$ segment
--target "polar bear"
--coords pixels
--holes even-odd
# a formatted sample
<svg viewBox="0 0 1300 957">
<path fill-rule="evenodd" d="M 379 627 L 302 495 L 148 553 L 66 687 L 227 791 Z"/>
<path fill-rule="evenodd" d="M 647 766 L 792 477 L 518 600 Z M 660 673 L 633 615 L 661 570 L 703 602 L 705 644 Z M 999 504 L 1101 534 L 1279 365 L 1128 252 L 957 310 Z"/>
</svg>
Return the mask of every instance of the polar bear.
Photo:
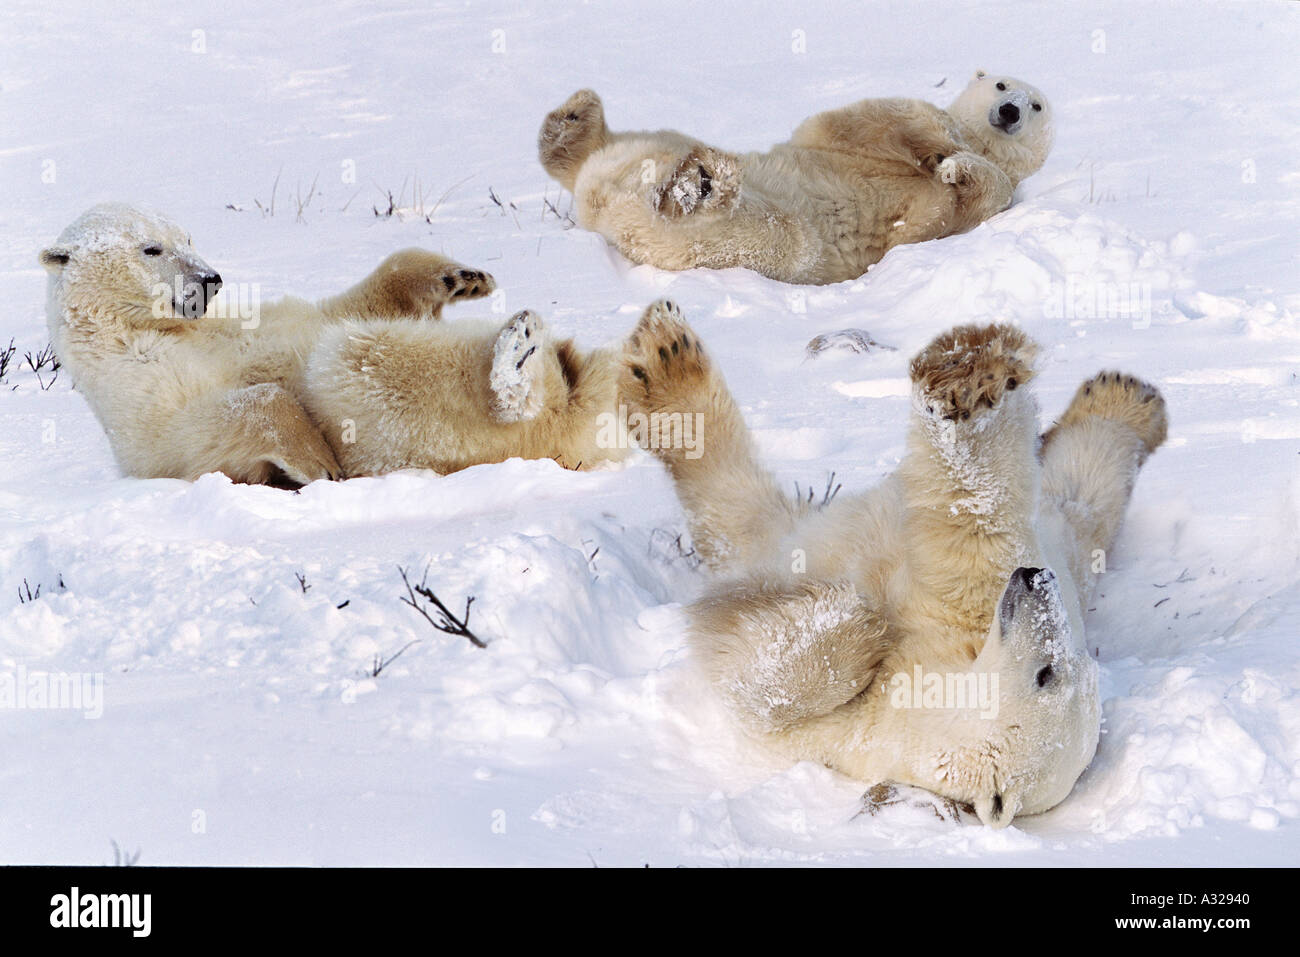
<svg viewBox="0 0 1300 957">
<path fill-rule="evenodd" d="M 54 349 L 106 431 L 121 469 L 127 476 L 193 478 L 217 470 L 239 482 L 287 485 L 415 467 L 445 472 L 514 456 L 551 458 L 578 469 L 624 456 L 628 445 L 599 419 L 613 408 L 617 385 L 617 349 L 582 353 L 570 341 L 551 338 L 537 315 L 524 311 L 506 321 L 439 323 L 444 304 L 488 295 L 496 288 L 491 276 L 423 250 L 409 249 L 390 255 L 367 279 L 341 294 L 313 303 L 292 297 L 259 306 L 254 321 L 219 308 L 222 279 L 194 250 L 188 233 L 160 215 L 123 204 L 102 204 L 81 215 L 39 258 L 49 273 L 47 317 Z"/>
<path fill-rule="evenodd" d="M 1083 615 L 1097 578 L 1097 559 L 1115 540 L 1140 466 L 1167 436 L 1166 410 L 1158 390 L 1130 376 L 1105 371 L 1081 385 L 1064 415 L 1040 440 L 1031 390 L 1035 344 L 1014 325 L 959 326 L 933 340 L 911 363 L 912 405 L 905 458 L 895 473 L 864 495 L 835 497 L 821 508 L 789 499 L 760 465 L 736 404 L 680 311 L 662 305 L 647 312 L 637 331 L 641 348 L 626 358 L 619 393 L 629 407 L 660 418 L 663 432 L 692 415 L 703 415 L 710 441 L 695 459 L 682 454 L 670 435 L 659 435 L 654 452 L 670 470 L 700 555 L 726 578 L 689 609 L 691 649 L 713 686 L 746 727 L 791 758 L 820 761 L 870 785 L 906 784 L 972 807 L 986 825 L 1005 827 L 1015 815 L 1044 812 L 1064 799 L 1095 753 L 1099 732 L 1097 669 L 1085 646 Z"/>
<path fill-rule="evenodd" d="M 674 131 L 614 133 L 607 128 L 600 98 L 591 90 L 579 91 L 546 117 L 539 134 L 539 157 L 546 172 L 574 194 L 577 223 L 601 234 L 632 262 L 670 269 L 745 267 L 786 283 L 825 284 L 858 278 L 894 246 L 939 238 L 966 231 L 1009 206 L 1017 183 L 1042 167 L 1053 141 L 1052 108 L 1040 91 L 1014 78 L 978 73 L 947 111 L 917 99 L 870 99 L 808 118 L 790 139 L 765 153 L 731 154 Z"/>
</svg>

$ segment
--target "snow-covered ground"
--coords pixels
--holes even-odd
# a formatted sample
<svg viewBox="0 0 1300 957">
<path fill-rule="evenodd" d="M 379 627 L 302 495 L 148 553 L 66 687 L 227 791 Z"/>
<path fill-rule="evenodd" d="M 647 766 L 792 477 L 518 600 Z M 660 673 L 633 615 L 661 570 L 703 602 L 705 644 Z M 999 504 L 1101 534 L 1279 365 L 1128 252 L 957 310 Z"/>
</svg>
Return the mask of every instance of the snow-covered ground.
<svg viewBox="0 0 1300 957">
<path fill-rule="evenodd" d="M 0 172 L 5 208 L 0 245 L 0 342 L 19 349 L 0 391 L 0 676 L 43 671 L 102 674 L 102 712 L 0 710 L 0 862 L 97 863 L 112 859 L 111 840 L 147 864 L 749 864 L 753 863 L 1136 864 L 1293 863 L 1300 848 L 1300 328 L 1299 5 L 1266 3 L 835 3 L 747 10 L 689 3 L 405 4 L 391 2 L 50 3 L 7 0 L 0 22 Z M 1082 377 L 1115 366 L 1157 382 L 1171 406 L 1171 440 L 1147 464 L 1087 625 L 1103 674 L 1105 731 L 1097 757 L 1065 804 L 1004 831 L 946 823 L 907 807 L 856 818 L 862 786 L 818 766 L 775 763 L 738 738 L 687 665 L 681 611 L 707 580 L 677 543 L 685 524 L 666 477 L 650 459 L 582 475 L 546 462 L 512 461 L 443 477 L 418 472 L 310 486 L 297 495 L 208 476 L 192 484 L 119 478 L 101 429 L 64 377 L 44 391 L 21 357 L 45 346 L 44 278 L 35 253 L 88 205 L 111 198 L 148 204 L 178 220 L 228 282 L 260 283 L 264 295 L 338 291 L 399 246 L 422 244 L 494 273 L 509 311 L 530 306 L 588 346 L 623 337 L 648 301 L 669 291 L 711 346 L 778 476 L 821 487 L 833 469 L 849 493 L 887 475 L 901 455 L 909 355 L 954 322 L 1016 319 L 1044 345 L 1038 392 L 1045 419 L 1060 411 Z M 781 141 L 805 115 L 867 96 L 910 95 L 947 104 L 977 67 L 1022 76 L 1052 96 L 1059 119 L 1055 152 L 1006 213 L 965 236 L 894 250 L 860 282 L 798 289 L 741 272 L 675 274 L 627 266 L 594 235 L 564 227 L 568 203 L 535 161 L 540 118 L 577 87 L 596 87 L 616 128 L 676 127 L 735 150 Z M 436 632 L 406 604 L 398 566 L 424 576 L 454 611 L 473 595 L 471 625 L 489 647 Z M 898 350 L 804 358 L 813 334 L 858 326 Z M 473 303 L 450 310 L 448 321 L 490 310 Z M 367 672 L 414 640 L 376 679 Z"/>
</svg>

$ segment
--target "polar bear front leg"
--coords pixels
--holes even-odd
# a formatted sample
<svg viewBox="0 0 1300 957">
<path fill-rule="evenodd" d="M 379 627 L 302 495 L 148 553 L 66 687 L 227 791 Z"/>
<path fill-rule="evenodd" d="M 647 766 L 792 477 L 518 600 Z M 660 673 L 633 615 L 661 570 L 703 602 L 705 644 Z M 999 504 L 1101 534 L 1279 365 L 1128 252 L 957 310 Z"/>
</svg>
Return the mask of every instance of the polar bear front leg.
<svg viewBox="0 0 1300 957">
<path fill-rule="evenodd" d="M 755 731 L 775 732 L 805 720 L 827 714 L 866 690 L 892 646 L 885 619 L 860 598 L 851 583 L 814 581 L 778 583 L 763 579 L 731 584 L 689 606 L 689 638 L 694 659 L 741 722 Z"/>
<path fill-rule="evenodd" d="M 953 187 L 957 195 L 956 210 L 959 223 L 954 232 L 965 231 L 1010 207 L 1014 188 L 1006 173 L 986 158 L 975 153 L 962 150 L 946 157 L 935 167 L 935 174 L 939 181 Z"/>
<path fill-rule="evenodd" d="M 572 192 L 579 171 L 589 156 L 608 142 L 610 133 L 606 125 L 601 100 L 593 90 L 585 89 L 572 94 L 561 106 L 550 112 L 544 120 L 538 136 L 539 159 L 546 172 Z"/>
<path fill-rule="evenodd" d="M 863 100 L 850 106 L 814 115 L 795 129 L 791 144 L 816 149 L 830 149 L 881 160 L 902 162 L 930 173 L 947 157 L 963 149 L 963 138 L 955 119 L 945 111 L 924 101 L 896 98 Z"/>
<path fill-rule="evenodd" d="M 489 383 L 492 395 L 492 413 L 501 422 L 517 422 L 535 418 L 545 403 L 543 363 L 545 345 L 542 318 L 528 309 L 518 313 L 507 322 L 495 339 Z"/>
<path fill-rule="evenodd" d="M 899 469 L 907 508 L 905 521 L 909 552 L 921 587 L 965 620 L 986 620 L 1011 570 L 1027 562 L 1036 540 L 1034 526 L 1038 487 L 1036 404 L 1026 387 L 1034 375 L 1035 344 L 1019 329 L 1009 324 L 959 326 L 938 337 L 911 361 L 912 410 L 907 453 Z"/>
<path fill-rule="evenodd" d="M 722 377 L 676 305 L 663 299 L 650 305 L 625 343 L 618 395 L 633 440 L 656 456 L 670 471 L 699 553 L 711 567 L 741 567 L 765 557 L 793 524 L 796 509 L 759 463 L 743 418 Z"/>
<path fill-rule="evenodd" d="M 334 453 L 320 431 L 291 394 L 277 384 L 263 383 L 192 401 L 167 423 L 177 437 L 169 446 L 184 450 L 185 463 L 173 471 L 190 480 L 214 470 L 224 473 L 234 481 L 251 484 L 304 485 L 320 479 L 334 480 L 343 476 Z"/>
<path fill-rule="evenodd" d="M 861 796 L 861 808 L 854 817 L 864 814 L 874 817 L 884 812 L 886 808 L 901 806 L 931 811 L 939 821 L 955 823 L 979 823 L 974 807 L 912 786 L 887 781 L 872 786 Z"/>
<path fill-rule="evenodd" d="M 443 306 L 451 302 L 480 298 L 490 295 L 496 287 L 492 276 L 480 270 L 469 268 L 430 251 L 413 248 L 391 254 L 365 279 L 345 292 L 322 301 L 319 308 L 330 318 L 440 318 Z"/>
</svg>

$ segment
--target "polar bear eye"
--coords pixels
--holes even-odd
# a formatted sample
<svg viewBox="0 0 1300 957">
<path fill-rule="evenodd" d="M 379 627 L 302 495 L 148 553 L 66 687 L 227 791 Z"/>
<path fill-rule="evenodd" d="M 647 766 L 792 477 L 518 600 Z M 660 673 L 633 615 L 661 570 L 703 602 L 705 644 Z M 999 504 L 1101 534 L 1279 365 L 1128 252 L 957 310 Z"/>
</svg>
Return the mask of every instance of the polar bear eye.
<svg viewBox="0 0 1300 957">
<path fill-rule="evenodd" d="M 143 248 L 143 253 L 148 256 L 157 256 L 162 254 L 162 248 L 158 245 L 150 245 Z"/>
<path fill-rule="evenodd" d="M 998 82 L 996 85 L 996 89 L 999 91 L 1005 91 L 1007 88 L 1005 82 Z"/>
<path fill-rule="evenodd" d="M 1037 673 L 1036 680 L 1038 687 L 1041 688 L 1051 681 L 1054 676 L 1053 668 L 1049 665 L 1044 667 Z"/>
<path fill-rule="evenodd" d="M 1036 113 L 1042 110 L 1041 104 L 1037 103 L 1033 103 L 1032 108 Z"/>
</svg>

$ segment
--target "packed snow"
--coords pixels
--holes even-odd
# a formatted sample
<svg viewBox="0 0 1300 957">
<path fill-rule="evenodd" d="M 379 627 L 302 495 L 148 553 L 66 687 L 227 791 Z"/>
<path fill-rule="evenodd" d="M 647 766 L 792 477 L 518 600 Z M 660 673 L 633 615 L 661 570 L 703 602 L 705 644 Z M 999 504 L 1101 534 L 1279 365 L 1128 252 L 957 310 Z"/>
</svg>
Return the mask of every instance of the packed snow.
<svg viewBox="0 0 1300 957">
<path fill-rule="evenodd" d="M 726 5 L 331 2 L 65 3 L 8 0 L 0 28 L 4 225 L 0 246 L 0 348 L 16 346 L 0 388 L 0 697 L 38 675 L 86 676 L 80 708 L 49 709 L 30 696 L 0 709 L 0 863 L 111 862 L 114 843 L 146 864 L 1293 864 L 1300 847 L 1300 387 L 1300 128 L 1300 87 L 1293 81 L 1300 8 L 1289 3 L 833 3 L 738 13 Z M 144 203 L 178 221 L 228 284 L 260 284 L 261 294 L 319 296 L 345 289 L 398 247 L 422 245 L 494 274 L 501 295 L 449 309 L 445 321 L 531 309 L 588 348 L 621 339 L 650 300 L 671 293 L 721 366 L 770 465 L 787 487 L 865 489 L 898 465 L 908 410 L 907 360 L 937 333 L 958 322 L 1018 321 L 1041 343 L 1037 389 L 1045 426 L 1088 375 L 1115 367 L 1157 383 L 1170 405 L 1171 439 L 1142 469 L 1124 530 L 1088 612 L 1088 644 L 1100 664 L 1105 728 L 1096 758 L 1063 805 L 999 832 L 904 805 L 858 815 L 865 786 L 817 765 L 780 762 L 745 740 L 692 670 L 684 644 L 684 607 L 707 586 L 667 476 L 649 457 L 590 473 L 519 459 L 441 477 L 419 471 L 308 486 L 298 494 L 206 476 L 193 483 L 122 478 L 86 402 L 37 358 L 47 342 L 39 251 L 88 206 L 107 199 Z M 1023 77 L 1053 98 L 1058 137 L 1045 169 L 1021 184 L 1012 209 L 963 236 L 893 250 L 861 280 L 821 288 L 786 286 L 743 271 L 672 273 L 631 265 L 568 219 L 570 197 L 548 181 L 534 154 L 541 117 L 579 87 L 596 88 L 616 129 L 673 127 L 737 151 L 782 141 L 806 115 L 872 95 L 951 102 L 977 67 Z M 441 599 L 487 647 L 435 629 L 406 602 L 400 567 Z M 852 328 L 893 349 L 804 352 L 813 336 Z"/>
</svg>

